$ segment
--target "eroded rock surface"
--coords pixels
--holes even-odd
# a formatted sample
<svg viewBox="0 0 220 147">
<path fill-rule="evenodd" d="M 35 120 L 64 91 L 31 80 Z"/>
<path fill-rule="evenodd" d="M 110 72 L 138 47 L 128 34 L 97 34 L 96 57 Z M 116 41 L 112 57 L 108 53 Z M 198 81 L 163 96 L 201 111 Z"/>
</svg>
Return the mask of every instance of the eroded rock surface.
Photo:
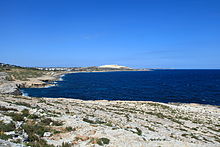
<svg viewBox="0 0 220 147">
<path fill-rule="evenodd" d="M 220 110 L 218 106 L 203 105 L 195 104 L 168 104 L 152 102 L 117 101 L 85 101 L 73 99 L 55 98 L 31 98 L 20 96 L 8 96 L 2 95 L 0 100 L 1 112 L 1 119 L 5 124 L 13 120 L 14 123 L 21 123 L 33 126 L 44 125 L 44 131 L 39 133 L 38 136 L 49 144 L 56 146 L 61 145 L 65 142 L 73 146 L 100 146 L 104 145 L 110 147 L 119 147 L 123 146 L 140 147 L 144 146 L 183 147 L 204 147 L 209 146 L 211 147 L 220 146 Z M 20 118 L 20 121 L 16 121 L 8 112 L 13 112 L 22 116 L 25 118 Z M 31 114 L 24 116 L 26 109 Z M 46 133 L 50 132 L 50 135 L 43 135 Z M 30 132 L 25 132 L 29 135 L 30 135 Z"/>
<path fill-rule="evenodd" d="M 7 76 L 7 73 L 3 72 L 0 72 L 0 82 L 5 81 Z"/>
<path fill-rule="evenodd" d="M 0 94 L 6 94 L 21 95 L 22 94 L 19 89 L 16 83 L 10 82 L 4 82 L 4 83 L 0 85 Z"/>
<path fill-rule="evenodd" d="M 0 147 L 2 147 L 27 147 L 23 145 L 23 146 L 22 145 L 13 143 L 8 141 L 2 140 L 0 138 Z"/>
</svg>

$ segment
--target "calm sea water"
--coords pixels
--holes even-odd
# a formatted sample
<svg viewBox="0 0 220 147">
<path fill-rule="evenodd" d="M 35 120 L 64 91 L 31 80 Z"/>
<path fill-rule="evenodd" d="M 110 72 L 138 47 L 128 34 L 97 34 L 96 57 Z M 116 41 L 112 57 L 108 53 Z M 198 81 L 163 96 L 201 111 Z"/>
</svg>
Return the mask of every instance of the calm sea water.
<svg viewBox="0 0 220 147">
<path fill-rule="evenodd" d="M 220 105 L 220 70 L 157 70 L 155 71 L 144 71 L 122 72 L 113 72 L 91 73 L 78 73 L 68 74 L 63 77 L 63 81 L 57 81 L 57 86 L 46 88 L 33 88 L 23 89 L 24 93 L 26 93 L 30 96 L 39 97 L 55 97 L 53 98 L 61 97 L 78 99 L 89 100 L 96 100 L 100 99 L 113 100 L 128 100 L 145 101 L 168 102 L 198 103 L 205 104 Z"/>
</svg>

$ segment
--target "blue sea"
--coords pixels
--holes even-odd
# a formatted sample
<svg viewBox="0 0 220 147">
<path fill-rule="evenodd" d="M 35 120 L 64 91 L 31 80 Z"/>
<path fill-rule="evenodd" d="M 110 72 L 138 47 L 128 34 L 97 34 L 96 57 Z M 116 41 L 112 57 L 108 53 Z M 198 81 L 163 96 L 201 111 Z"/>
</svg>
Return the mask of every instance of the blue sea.
<svg viewBox="0 0 220 147">
<path fill-rule="evenodd" d="M 32 88 L 22 89 L 24 93 L 34 97 L 51 97 L 56 98 L 60 97 L 87 100 L 121 100 L 142 101 L 169 102 L 194 103 L 217 105 L 220 105 L 220 70 L 156 70 L 152 71 L 134 71 L 112 72 L 104 72 L 82 73 L 78 73 L 66 74 L 63 78 L 62 76 L 63 81 L 57 81 L 57 86 L 45 88 Z"/>
</svg>

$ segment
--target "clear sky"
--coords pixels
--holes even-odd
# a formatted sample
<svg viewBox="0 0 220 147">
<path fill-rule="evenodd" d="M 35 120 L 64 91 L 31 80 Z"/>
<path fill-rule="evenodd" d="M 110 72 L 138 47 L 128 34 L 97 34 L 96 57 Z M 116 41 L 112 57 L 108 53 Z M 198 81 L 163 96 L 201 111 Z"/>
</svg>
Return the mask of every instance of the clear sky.
<svg viewBox="0 0 220 147">
<path fill-rule="evenodd" d="M 97 66 L 105 64 L 116 64 L 139 68 L 200 68 L 216 68 L 220 69 L 220 0 L 0 0 L 0 62 L 26 66 Z"/>
</svg>

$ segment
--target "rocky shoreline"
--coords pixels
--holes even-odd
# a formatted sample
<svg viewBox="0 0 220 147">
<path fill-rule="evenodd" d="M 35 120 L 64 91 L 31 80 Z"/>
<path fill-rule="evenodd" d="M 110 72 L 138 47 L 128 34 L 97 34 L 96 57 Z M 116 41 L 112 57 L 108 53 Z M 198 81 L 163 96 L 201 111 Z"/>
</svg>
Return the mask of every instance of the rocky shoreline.
<svg viewBox="0 0 220 147">
<path fill-rule="evenodd" d="M 220 110 L 218 106 L 195 104 L 172 103 L 168 104 L 156 102 L 142 101 L 109 101 L 105 100 L 93 101 L 86 101 L 74 99 L 58 98 L 38 98 L 21 96 L 20 88 L 39 87 L 52 86 L 47 82 L 57 81 L 61 76 L 70 72 L 55 73 L 55 72 L 36 78 L 29 78 L 29 81 L 7 81 L 7 73 L 0 73 L 0 102 L 0 145 L 5 144 L 8 146 L 21 146 L 22 141 L 26 146 L 65 147 L 73 146 L 80 147 L 88 146 L 91 147 L 96 147 L 100 146 L 117 147 L 125 146 L 136 147 L 150 146 L 155 147 L 159 146 L 166 147 L 207 147 L 220 146 Z"/>
<path fill-rule="evenodd" d="M 20 96 L 2 95 L 0 97 L 0 117 L 0 122 L 7 124 L 13 122 L 16 126 L 20 123 L 37 126 L 43 124 L 45 128 L 40 132 L 32 130 L 38 136 L 49 144 L 56 146 L 62 146 L 63 143 L 67 143 L 71 146 L 90 146 L 88 147 L 99 146 L 119 147 L 123 146 L 140 147 L 144 146 L 183 147 L 192 147 L 220 146 L 220 110 L 217 106 L 194 104 L 168 104 L 145 101 L 108 101 L 104 100 L 96 101 L 86 101 L 74 99 L 56 98 L 37 98 Z M 7 141 L 16 141 L 19 137 L 19 128 L 15 128 L 13 132 L 5 132 L 7 135 L 11 133 L 12 137 Z M 26 134 L 26 142 L 30 134 L 29 130 L 24 127 Z M 24 115 L 25 112 L 28 111 L 28 115 Z M 22 118 L 17 117 L 21 114 Z M 100 141 L 102 138 L 104 142 Z"/>
<path fill-rule="evenodd" d="M 60 77 L 68 73 L 74 73 L 72 72 L 57 72 L 59 73 L 54 72 L 50 73 L 51 74 L 40 76 L 42 77 L 32 78 L 28 78 L 28 80 L 26 81 L 14 80 L 16 81 L 8 81 L 7 78 L 7 73 L 1 72 L 0 73 L 0 94 L 7 94 L 18 95 L 22 95 L 22 91 L 21 93 L 20 88 L 40 88 L 50 86 L 54 86 L 56 85 L 52 83 L 55 81 L 57 81 L 61 78 Z"/>
</svg>

